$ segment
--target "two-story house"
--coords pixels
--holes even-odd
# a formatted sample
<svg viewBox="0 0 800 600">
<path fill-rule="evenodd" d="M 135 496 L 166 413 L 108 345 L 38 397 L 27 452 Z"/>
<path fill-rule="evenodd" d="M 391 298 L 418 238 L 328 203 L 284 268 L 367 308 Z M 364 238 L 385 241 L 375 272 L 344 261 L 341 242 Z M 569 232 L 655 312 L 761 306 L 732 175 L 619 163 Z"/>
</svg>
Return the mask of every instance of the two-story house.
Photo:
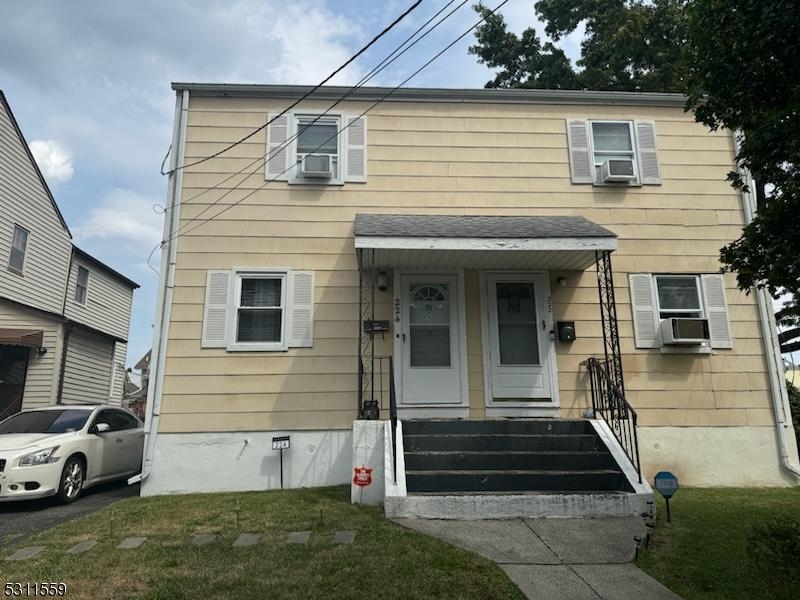
<svg viewBox="0 0 800 600">
<path fill-rule="evenodd" d="M 290 449 L 283 451 L 285 486 L 337 485 L 351 480 L 361 446 L 379 446 L 378 454 L 392 459 L 365 466 L 392 476 L 392 494 L 480 494 L 539 491 L 648 491 L 645 481 L 666 468 L 693 485 L 787 485 L 797 460 L 766 298 L 761 292 L 741 293 L 732 276 L 720 274 L 719 248 L 737 237 L 752 212 L 752 199 L 731 189 L 725 176 L 734 166 L 734 138 L 729 131 L 709 132 L 683 111 L 684 97 L 672 94 L 526 90 L 362 89 L 324 88 L 286 112 L 310 87 L 176 84 L 177 100 L 161 284 L 148 405 L 143 493 L 277 488 L 280 438 L 290 436 Z M 364 428 L 363 419 L 390 420 L 395 431 Z"/>
<path fill-rule="evenodd" d="M 69 229 L 31 153 L 4 95 L 0 91 L 0 420 L 22 409 L 61 403 L 108 403 L 119 405 L 121 401 L 132 297 L 137 284 L 73 245 Z"/>
</svg>

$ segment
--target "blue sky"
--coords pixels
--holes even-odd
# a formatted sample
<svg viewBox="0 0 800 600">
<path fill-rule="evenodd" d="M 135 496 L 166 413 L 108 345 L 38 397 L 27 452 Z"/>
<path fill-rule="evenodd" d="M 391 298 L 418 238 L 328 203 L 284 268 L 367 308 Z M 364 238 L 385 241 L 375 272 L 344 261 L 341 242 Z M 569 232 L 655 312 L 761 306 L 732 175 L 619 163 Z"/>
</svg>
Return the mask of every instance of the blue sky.
<svg viewBox="0 0 800 600">
<path fill-rule="evenodd" d="M 414 2 L 412 1 L 256 0 L 175 0 L 171 2 L 144 0 L 133 2 L 39 0 L 5 2 L 0 27 L 0 84 L 71 229 L 77 245 L 141 284 L 134 297 L 128 363 L 133 365 L 151 345 L 157 277 L 146 265 L 147 255 L 161 237 L 162 217 L 158 210 L 165 200 L 166 180 L 158 171 L 170 140 L 174 103 L 171 81 L 291 84 L 316 84 Z M 493 74 L 466 51 L 475 38 L 468 36 L 407 85 L 425 87 L 482 87 Z M 369 84 L 395 86 L 478 20 L 468 1 L 444 24 Z M 354 83 L 445 4 L 446 0 L 424 0 L 411 16 L 334 81 L 339 84 Z M 501 11 L 514 32 L 535 24 L 532 0 L 512 0 Z M 577 35 L 563 40 L 562 47 L 574 58 L 580 41 Z"/>
</svg>

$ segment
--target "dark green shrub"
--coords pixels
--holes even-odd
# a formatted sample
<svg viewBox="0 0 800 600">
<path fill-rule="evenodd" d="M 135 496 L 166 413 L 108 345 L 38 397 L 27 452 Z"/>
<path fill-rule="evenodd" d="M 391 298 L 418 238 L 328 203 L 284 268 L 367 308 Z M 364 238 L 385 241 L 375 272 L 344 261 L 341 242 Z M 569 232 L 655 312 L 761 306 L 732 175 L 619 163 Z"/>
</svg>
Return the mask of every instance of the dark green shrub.
<svg viewBox="0 0 800 600">
<path fill-rule="evenodd" d="M 783 515 L 757 523 L 751 528 L 747 540 L 747 553 L 756 569 L 762 574 L 765 580 L 773 584 L 776 597 L 796 598 L 800 584 L 800 520 L 792 516 Z"/>
<path fill-rule="evenodd" d="M 787 387 L 789 402 L 798 448 L 800 449 L 800 390 L 791 382 L 787 381 Z"/>
</svg>

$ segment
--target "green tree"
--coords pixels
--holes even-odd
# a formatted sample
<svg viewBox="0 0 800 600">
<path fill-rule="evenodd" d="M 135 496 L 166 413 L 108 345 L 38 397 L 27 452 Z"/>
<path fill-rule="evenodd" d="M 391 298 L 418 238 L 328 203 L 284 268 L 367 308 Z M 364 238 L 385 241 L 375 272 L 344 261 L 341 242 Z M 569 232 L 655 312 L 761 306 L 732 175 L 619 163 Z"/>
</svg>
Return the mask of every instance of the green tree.
<svg viewBox="0 0 800 600">
<path fill-rule="evenodd" d="M 744 134 L 735 159 L 755 177 L 759 213 L 738 239 L 722 248 L 720 254 L 724 270 L 736 273 L 739 288 L 748 293 L 753 287 L 766 287 L 774 297 L 787 292 L 794 299 L 775 316 L 779 324 L 790 328 L 780 336 L 783 352 L 800 350 L 800 178 L 800 21 L 796 18 L 797 0 L 539 0 L 534 3 L 535 15 L 544 26 L 545 40 L 531 27 L 518 36 L 508 31 L 502 15 L 491 15 L 482 3 L 473 8 L 487 20 L 476 31 L 476 43 L 469 50 L 482 63 L 499 71 L 486 87 L 503 87 L 680 92 L 688 94 L 687 110 L 693 110 L 697 121 L 713 129 L 724 127 Z M 580 57 L 574 66 L 555 43 L 584 26 Z M 734 171 L 727 177 L 737 189 L 745 189 L 747 183 Z"/>
</svg>

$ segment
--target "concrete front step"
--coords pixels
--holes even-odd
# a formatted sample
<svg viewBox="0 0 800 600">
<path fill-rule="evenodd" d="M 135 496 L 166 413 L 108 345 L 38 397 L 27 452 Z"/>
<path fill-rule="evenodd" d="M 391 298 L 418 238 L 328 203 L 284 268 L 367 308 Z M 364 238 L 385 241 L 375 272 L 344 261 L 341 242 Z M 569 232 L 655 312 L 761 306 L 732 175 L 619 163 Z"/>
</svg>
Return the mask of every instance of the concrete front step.
<svg viewBox="0 0 800 600">
<path fill-rule="evenodd" d="M 536 491 L 576 491 L 581 490 L 614 491 L 620 490 L 632 491 L 625 477 L 620 471 L 612 469 L 558 471 L 546 470 L 456 470 L 422 471 L 406 470 L 406 485 L 409 493 L 420 492 L 438 492 L 442 493 L 478 491 L 495 491 L 499 492 L 529 490 Z"/>
<path fill-rule="evenodd" d="M 436 419 L 430 420 L 404 420 L 404 431 L 405 435 L 462 434 L 526 434 L 530 435 L 541 434 L 594 434 L 594 429 L 589 421 L 577 419 L 512 419 L 468 420 Z"/>
<path fill-rule="evenodd" d="M 410 494 L 406 496 L 386 497 L 384 503 L 385 515 L 390 518 L 411 517 L 427 519 L 481 520 L 487 519 L 584 517 L 607 517 L 638 516 L 651 510 L 654 499 L 652 493 L 596 492 L 572 493 L 519 493 Z"/>
<path fill-rule="evenodd" d="M 595 434 L 478 434 L 426 434 L 422 435 L 407 434 L 404 429 L 403 439 L 405 452 L 444 451 L 503 451 L 507 452 L 520 451 L 602 451 L 606 450 L 600 438 Z"/>
<path fill-rule="evenodd" d="M 437 470 L 523 470 L 527 469 L 538 470 L 588 470 L 614 468 L 616 465 L 610 453 L 598 451 L 544 451 L 540 452 L 526 451 L 432 451 L 428 452 L 405 452 L 405 468 L 414 471 Z"/>
</svg>

